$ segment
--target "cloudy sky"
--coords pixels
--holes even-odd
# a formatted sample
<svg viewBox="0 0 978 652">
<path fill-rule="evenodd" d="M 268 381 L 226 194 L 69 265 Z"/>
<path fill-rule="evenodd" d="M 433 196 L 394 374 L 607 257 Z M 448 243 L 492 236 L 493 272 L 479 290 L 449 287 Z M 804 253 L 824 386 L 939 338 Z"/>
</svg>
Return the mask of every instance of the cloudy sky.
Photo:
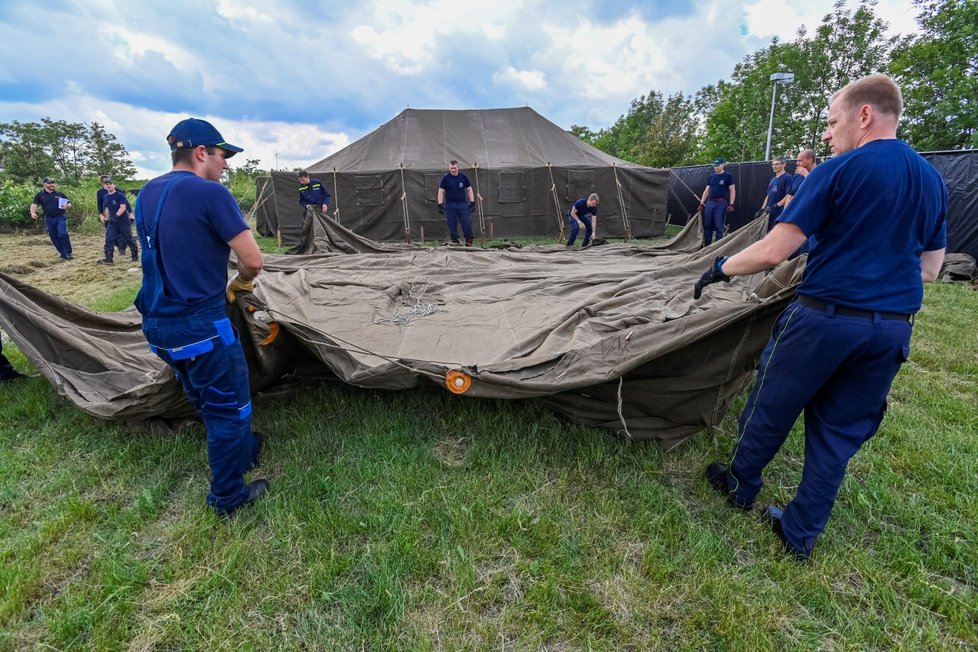
<svg viewBox="0 0 978 652">
<path fill-rule="evenodd" d="M 170 168 L 165 137 L 174 123 L 190 115 L 211 120 L 229 142 L 245 147 L 243 158 L 258 158 L 263 168 L 289 169 L 318 161 L 383 124 L 407 107 L 453 109 L 529 106 L 565 129 L 576 123 L 597 129 L 609 126 L 628 109 L 630 100 L 650 91 L 691 93 L 731 74 L 733 65 L 777 36 L 790 41 L 801 24 L 813 29 L 832 8 L 833 0 L 620 1 L 612 0 L 365 0 L 347 1 L 170 0 L 163 2 L 100 0 L 1 0 L 0 13 L 0 121 L 36 121 L 44 117 L 79 122 L 100 122 L 127 147 L 142 177 L 154 176 Z M 915 32 L 913 0 L 879 0 L 877 12 L 896 34 Z"/>
</svg>

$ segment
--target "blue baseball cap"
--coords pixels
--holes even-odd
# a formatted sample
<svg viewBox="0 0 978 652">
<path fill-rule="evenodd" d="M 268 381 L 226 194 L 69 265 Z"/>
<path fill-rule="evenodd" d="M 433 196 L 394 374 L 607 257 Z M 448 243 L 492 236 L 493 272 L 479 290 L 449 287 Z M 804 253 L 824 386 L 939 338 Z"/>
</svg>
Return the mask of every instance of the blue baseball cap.
<svg viewBox="0 0 978 652">
<path fill-rule="evenodd" d="M 180 122 L 174 126 L 167 138 L 171 150 L 190 148 L 201 146 L 218 146 L 232 154 L 242 152 L 243 148 L 227 143 L 215 127 L 206 121 L 194 118 L 190 118 Z"/>
<path fill-rule="evenodd" d="M 725 164 L 725 159 L 723 158 L 716 158 L 713 162 L 713 166 L 717 166 Z"/>
</svg>

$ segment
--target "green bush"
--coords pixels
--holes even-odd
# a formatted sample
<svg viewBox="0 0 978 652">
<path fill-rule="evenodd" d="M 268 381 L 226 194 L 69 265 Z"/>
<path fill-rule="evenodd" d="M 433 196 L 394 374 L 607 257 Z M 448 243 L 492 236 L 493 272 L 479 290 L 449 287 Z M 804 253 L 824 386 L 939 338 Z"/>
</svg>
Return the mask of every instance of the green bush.
<svg viewBox="0 0 978 652">
<path fill-rule="evenodd" d="M 30 219 L 30 206 L 38 189 L 31 185 L 23 184 L 3 183 L 0 187 L 0 229 L 4 232 L 26 228 L 40 228 L 43 224 L 40 220 L 36 222 Z"/>
</svg>

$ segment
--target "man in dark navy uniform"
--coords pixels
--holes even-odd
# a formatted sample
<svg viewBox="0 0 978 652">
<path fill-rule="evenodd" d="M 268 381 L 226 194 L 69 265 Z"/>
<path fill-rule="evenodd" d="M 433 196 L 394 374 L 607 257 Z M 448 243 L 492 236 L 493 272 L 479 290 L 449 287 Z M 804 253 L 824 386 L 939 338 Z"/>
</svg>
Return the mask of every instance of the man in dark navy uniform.
<svg viewBox="0 0 978 652">
<path fill-rule="evenodd" d="M 440 181 L 437 197 L 438 211 L 446 216 L 446 220 L 452 244 L 460 245 L 457 224 L 461 223 L 466 246 L 473 246 L 473 234 L 471 220 L 471 212 L 475 205 L 474 193 L 469 180 L 465 174 L 460 172 L 457 160 L 451 160 L 448 171 Z"/>
<path fill-rule="evenodd" d="M 267 491 L 267 479 L 244 482 L 244 474 L 256 465 L 262 441 L 251 429 L 252 408 L 247 367 L 242 347 L 226 313 L 226 299 L 233 302 L 236 292 L 249 292 L 264 263 L 260 250 L 233 196 L 219 181 L 230 157 L 244 150 L 228 143 L 209 122 L 191 118 L 178 123 L 167 137 L 173 163 L 172 171 L 147 183 L 137 197 L 135 222 L 142 249 L 143 284 L 134 303 L 143 316 L 142 329 L 153 351 L 173 369 L 205 424 L 211 480 L 207 503 L 224 517 L 253 502 Z M 230 251 L 237 255 L 237 276 L 228 284 L 226 280 Z"/>
<path fill-rule="evenodd" d="M 735 182 L 731 173 L 725 171 L 725 158 L 716 158 L 713 163 L 714 169 L 702 194 L 698 210 L 702 213 L 704 236 L 704 246 L 710 245 L 713 240 L 714 232 L 718 241 L 723 235 L 726 214 L 733 211 L 736 194 Z"/>
<path fill-rule="evenodd" d="M 43 180 L 43 190 L 37 193 L 30 207 L 30 212 L 32 219 L 37 220 L 37 210 L 41 207 L 49 238 L 63 260 L 73 260 L 72 248 L 68 232 L 66 210 L 72 207 L 68 197 L 57 190 L 55 179 L 46 176 Z"/>
<path fill-rule="evenodd" d="M 695 285 L 695 299 L 709 283 L 729 280 L 731 276 L 756 273 L 781 263 L 811 235 L 817 236 L 797 296 L 777 320 L 772 336 L 762 353 L 754 388 L 740 418 L 740 436 L 728 465 L 710 464 L 706 472 L 709 483 L 735 507 L 750 510 L 762 486 L 762 471 L 779 450 L 800 413 L 805 415 L 805 460 L 797 495 L 782 510 L 770 505 L 765 514 L 787 552 L 807 559 L 828 521 L 850 458 L 875 434 L 883 418 L 891 382 L 909 355 L 913 316 L 921 306 L 924 282 L 935 280 L 943 260 L 946 243 L 947 188 L 935 169 L 895 135 L 902 106 L 900 88 L 888 77 L 877 73 L 851 83 L 831 97 L 825 140 L 835 156 L 813 170 L 767 237 L 730 258 L 718 258 Z"/>
<path fill-rule="evenodd" d="M 132 236 L 130 225 L 131 206 L 124 193 L 116 190 L 114 182 L 111 178 L 106 177 L 103 183 L 106 193 L 102 198 L 103 212 L 101 217 L 106 225 L 104 252 L 104 258 L 97 262 L 105 264 L 112 264 L 114 250 L 117 244 L 122 243 L 132 251 L 131 261 L 138 261 L 138 249 Z M 120 251 L 125 251 L 124 247 L 120 245 Z"/>
<path fill-rule="evenodd" d="M 570 229 L 570 233 L 566 246 L 569 250 L 574 245 L 581 228 L 585 228 L 585 235 L 582 248 L 588 248 L 592 243 L 595 236 L 597 221 L 597 207 L 599 203 L 599 197 L 595 192 L 585 198 L 578 199 L 568 212 L 567 218 Z"/>
<path fill-rule="evenodd" d="M 304 225 L 308 219 L 310 211 L 320 212 L 325 215 L 327 213 L 330 199 L 330 194 L 322 182 L 316 179 L 311 179 L 308 171 L 302 170 L 297 175 L 299 182 L 299 202 L 304 210 Z"/>
<path fill-rule="evenodd" d="M 766 195 L 760 210 L 768 213 L 768 231 L 770 231 L 783 210 L 793 177 L 785 172 L 786 162 L 784 156 L 777 156 L 772 159 L 771 164 L 775 175 L 769 182 Z"/>
<path fill-rule="evenodd" d="M 109 192 L 106 181 L 111 179 L 108 175 L 99 175 L 100 187 L 96 193 L 98 213 L 101 219 L 104 215 L 105 207 L 103 203 L 104 196 Z M 131 228 L 128 228 L 128 239 L 125 239 L 120 235 L 113 244 L 118 248 L 120 254 L 124 254 L 129 243 L 134 243 Z M 138 259 L 138 250 L 134 248 L 130 250 L 134 261 Z M 109 226 L 108 221 L 102 220 L 103 226 L 107 231 Z M 125 195 L 125 192 L 120 189 L 116 188 L 115 191 Z"/>
</svg>

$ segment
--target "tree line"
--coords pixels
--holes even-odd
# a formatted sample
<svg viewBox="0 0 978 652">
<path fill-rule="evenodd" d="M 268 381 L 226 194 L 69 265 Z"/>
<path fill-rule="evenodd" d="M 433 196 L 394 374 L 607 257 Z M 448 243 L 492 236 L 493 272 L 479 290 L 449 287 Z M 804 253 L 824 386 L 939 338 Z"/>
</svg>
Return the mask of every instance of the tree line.
<svg viewBox="0 0 978 652">
<path fill-rule="evenodd" d="M 707 163 L 717 157 L 743 161 L 764 159 L 773 87 L 771 73 L 789 71 L 795 74 L 793 83 L 778 86 L 771 146 L 772 154 L 794 155 L 800 147 L 813 147 L 821 157 L 830 153 L 821 140 L 829 96 L 848 82 L 878 71 L 893 75 L 903 89 L 905 108 L 898 135 L 919 151 L 949 150 L 978 147 L 978 0 L 914 0 L 920 30 L 913 35 L 886 37 L 887 24 L 875 14 L 876 0 L 863 0 L 852 10 L 839 0 L 812 33 L 802 26 L 790 43 L 772 39 L 771 45 L 751 54 L 735 65 L 730 79 L 711 84 L 688 96 L 680 92 L 667 96 L 656 89 L 632 101 L 629 110 L 610 127 L 596 132 L 574 124 L 569 132 L 614 156 L 655 168 Z"/>
</svg>

